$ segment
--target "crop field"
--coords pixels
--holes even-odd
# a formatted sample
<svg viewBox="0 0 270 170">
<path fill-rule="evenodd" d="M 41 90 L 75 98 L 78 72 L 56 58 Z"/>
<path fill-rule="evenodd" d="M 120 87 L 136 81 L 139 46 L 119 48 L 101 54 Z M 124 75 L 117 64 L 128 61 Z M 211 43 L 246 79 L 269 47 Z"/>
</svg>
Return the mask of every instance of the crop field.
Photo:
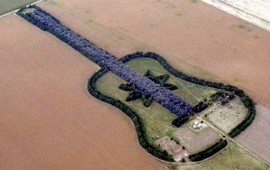
<svg viewBox="0 0 270 170">
<path fill-rule="evenodd" d="M 257 102 L 270 107 L 269 86 L 270 62 L 268 44 L 270 44 L 270 34 L 254 26 L 199 1 L 195 2 L 188 0 L 181 1 L 153 0 L 148 1 L 130 0 L 118 0 L 117 2 L 102 0 L 97 1 L 91 0 L 50 0 L 38 4 L 38 5 L 58 18 L 71 28 L 104 49 L 105 49 L 116 56 L 121 57 L 135 51 L 152 51 L 163 55 L 176 68 L 192 75 L 203 78 L 217 80 L 238 86 L 248 92 Z M 254 89 L 258 82 L 260 82 L 260 86 Z M 102 11 L 108 11 L 109 15 Z"/>
<path fill-rule="evenodd" d="M 183 169 L 222 169 L 257 170 L 270 169 L 268 145 L 270 138 L 268 130 L 270 99 L 269 80 L 270 52 L 266 44 L 270 44 L 270 34 L 252 25 L 224 13 L 199 1 L 151 0 L 147 1 L 131 0 L 107 1 L 103 0 L 46 0 L 37 5 L 52 14 L 51 16 L 37 7 L 24 8 L 15 15 L 8 15 L 0 18 L 0 75 L 1 79 L 0 86 L 1 91 L 0 100 L 0 169 L 100 169 L 168 169 L 172 170 Z M 0 0 L 0 14 L 11 10 L 31 1 L 10 1 Z M 168 62 L 152 53 L 133 53 L 137 51 L 152 51 L 164 57 Z M 256 100 L 258 113 L 250 127 L 255 115 L 255 105 L 252 99 Z M 137 55 L 151 58 L 137 58 L 126 61 Z M 175 124 L 185 120 L 180 128 Z M 124 63 L 117 59 L 125 56 Z M 200 113 L 205 104 L 208 108 Z M 236 87 L 216 82 L 235 85 Z"/>
<path fill-rule="evenodd" d="M 104 0 L 97 1 L 79 0 L 51 0 L 38 4 L 43 8 L 58 18 L 71 28 L 93 42 L 116 56 L 120 57 L 138 50 L 143 51 L 153 51 L 162 55 L 176 68 L 189 74 L 206 79 L 225 82 L 239 87 L 246 91 L 256 102 L 264 105 L 270 107 L 269 87 L 270 61 L 270 52 L 267 44 L 270 44 L 270 37 L 269 33 L 257 27 L 198 1 L 195 3 L 189 0 L 183 1 L 167 1 L 163 0 L 157 1 L 153 0 L 147 1 L 120 0 L 116 3 Z M 266 141 L 270 141 L 269 135 L 262 138 Z M 108 15 L 102 11 L 109 11 L 110 15 Z M 256 118 L 254 124 L 260 124 Z M 249 145 L 245 145 L 249 148 L 252 144 L 250 141 Z M 255 152 L 260 156 L 261 152 Z M 263 135 L 268 132 L 262 132 Z M 248 133 L 251 137 L 252 133 Z"/>
<path fill-rule="evenodd" d="M 0 0 L 0 15 L 7 13 L 11 11 L 19 8 L 23 6 L 34 2 L 38 0 Z"/>
<path fill-rule="evenodd" d="M 210 122 L 222 130 L 226 133 L 229 133 L 235 126 L 236 125 L 243 121 L 246 115 L 247 111 L 247 110 L 239 98 L 236 98 L 227 105 L 223 106 L 219 105 L 214 105 L 216 106 L 211 107 L 204 112 L 204 117 L 207 113 L 207 120 L 210 120 Z"/>
<path fill-rule="evenodd" d="M 90 96 L 86 89 L 86 84 L 89 77 L 96 71 L 97 66 L 49 34 L 42 31 L 27 22 L 18 16 L 10 15 L 0 19 L 0 56 L 1 60 L 0 65 L 0 75 L 1 79 L 0 86 L 1 91 L 0 100 L 0 161 L 1 169 L 9 170 L 20 169 L 113 169 L 125 169 L 130 166 L 134 169 L 164 169 L 163 165 L 152 158 L 138 145 L 137 138 L 133 124 L 119 110 L 98 101 L 94 98 Z"/>
</svg>

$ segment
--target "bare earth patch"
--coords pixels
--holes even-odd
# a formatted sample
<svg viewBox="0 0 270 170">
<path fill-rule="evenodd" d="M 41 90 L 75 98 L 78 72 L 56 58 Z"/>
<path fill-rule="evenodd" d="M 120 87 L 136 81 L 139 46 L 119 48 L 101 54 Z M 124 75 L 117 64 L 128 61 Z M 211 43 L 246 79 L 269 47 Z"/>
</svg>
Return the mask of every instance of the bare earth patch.
<svg viewBox="0 0 270 170">
<path fill-rule="evenodd" d="M 219 140 L 220 136 L 216 133 L 210 128 L 209 127 L 205 127 L 201 130 L 197 131 L 191 130 L 192 127 L 186 126 L 187 127 L 183 127 L 177 130 L 173 133 L 179 140 L 181 145 L 185 147 L 188 152 L 193 154 L 194 153 L 198 152 L 213 144 L 217 141 Z"/>
<path fill-rule="evenodd" d="M 172 155 L 174 160 L 177 162 L 178 162 L 187 155 L 187 151 L 180 145 L 178 144 L 174 141 L 169 138 L 171 137 L 165 136 L 161 138 L 156 141 L 155 142 L 156 145 L 161 147 L 162 149 L 167 151 L 170 155 Z"/>
</svg>

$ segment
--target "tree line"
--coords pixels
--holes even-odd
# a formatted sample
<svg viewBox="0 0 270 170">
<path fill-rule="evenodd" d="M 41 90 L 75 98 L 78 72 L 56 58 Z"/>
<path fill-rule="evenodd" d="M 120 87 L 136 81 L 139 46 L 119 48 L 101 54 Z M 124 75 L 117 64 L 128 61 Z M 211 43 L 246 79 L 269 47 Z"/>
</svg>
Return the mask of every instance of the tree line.
<svg viewBox="0 0 270 170">
<path fill-rule="evenodd" d="M 204 150 L 201 151 L 195 154 L 193 154 L 189 155 L 189 159 L 192 161 L 200 161 L 205 159 L 213 155 L 221 150 L 227 146 L 227 140 L 225 139 L 220 139 L 218 142 L 212 145 Z"/>
</svg>

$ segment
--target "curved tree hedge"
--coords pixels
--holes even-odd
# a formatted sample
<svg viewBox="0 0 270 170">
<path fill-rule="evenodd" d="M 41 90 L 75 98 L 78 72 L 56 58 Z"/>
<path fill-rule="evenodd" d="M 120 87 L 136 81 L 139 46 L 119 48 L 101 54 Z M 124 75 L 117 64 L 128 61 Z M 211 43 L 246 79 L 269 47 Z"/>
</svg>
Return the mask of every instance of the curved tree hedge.
<svg viewBox="0 0 270 170">
<path fill-rule="evenodd" d="M 141 146 L 154 156 L 163 160 L 171 162 L 173 161 L 172 156 L 168 154 L 168 153 L 153 145 L 151 145 L 148 139 L 146 132 L 146 128 L 144 127 L 144 123 L 142 118 L 132 109 L 124 103 L 121 101 L 105 95 L 98 91 L 96 87 L 96 81 L 101 77 L 109 71 L 105 69 L 101 69 L 92 76 L 89 80 L 87 86 L 87 88 L 90 94 L 99 100 L 100 100 L 109 104 L 117 108 L 126 114 L 132 121 L 134 123 L 137 134 L 138 140 Z"/>
<path fill-rule="evenodd" d="M 227 140 L 223 139 L 220 139 L 218 142 L 212 145 L 204 150 L 201 151 L 195 154 L 193 154 L 189 155 L 189 159 L 194 162 L 203 160 L 213 155 L 221 150 L 227 146 Z"/>
<path fill-rule="evenodd" d="M 129 116 L 135 125 L 136 130 L 138 135 L 139 142 L 148 152 L 161 159 L 169 161 L 172 161 L 172 157 L 165 152 L 154 146 L 150 146 L 145 132 L 145 128 L 143 124 L 143 120 L 138 116 L 138 114 L 122 102 L 120 100 L 114 99 L 101 93 L 101 92 L 97 91 L 95 84 L 98 79 L 109 71 L 105 69 L 101 69 L 90 78 L 88 84 L 88 89 L 89 93 L 98 99 L 105 102 L 110 104 L 116 107 L 122 111 Z M 231 92 L 238 92 L 239 96 L 249 111 L 246 117 L 243 122 L 236 126 L 229 134 L 232 137 L 234 137 L 241 133 L 247 126 L 251 124 L 251 123 L 254 118 L 256 112 L 255 108 L 255 104 L 252 99 L 251 99 L 242 91 L 236 87 L 228 85 L 224 85 L 221 83 L 210 82 L 200 79 L 195 81 L 205 81 L 195 84 L 203 85 L 212 84 L 208 87 L 212 87 L 229 91 L 228 89 L 231 88 Z M 162 57 L 156 54 L 152 53 L 148 53 L 136 52 L 137 53 L 130 54 L 120 59 L 124 63 L 132 60 L 138 58 L 148 58 L 153 59 L 159 62 L 168 72 L 177 77 L 182 78 L 187 81 L 194 78 L 184 77 L 181 75 L 189 76 L 175 69 Z M 198 153 L 190 155 L 189 158 L 192 161 L 199 161 L 207 158 L 213 155 L 221 150 L 227 146 L 227 141 L 224 139 L 222 139 L 216 143 L 212 145 L 208 148 Z M 175 120 L 175 125 L 180 127 L 182 123 L 186 121 L 186 119 Z M 176 122 L 180 120 L 180 123 Z"/>
<path fill-rule="evenodd" d="M 131 54 L 127 55 L 121 59 L 123 61 L 121 62 L 126 62 L 136 58 L 150 58 L 155 60 L 159 62 L 163 67 L 166 70 L 171 74 L 182 79 L 191 83 L 192 83 L 213 88 L 219 89 L 227 91 L 232 92 L 239 97 L 245 106 L 248 110 L 248 112 L 246 116 L 243 121 L 230 131 L 229 134 L 232 138 L 236 137 L 238 135 L 248 127 L 253 121 L 256 115 L 256 113 L 255 102 L 242 90 L 234 86 L 205 80 L 192 76 L 187 75 L 187 74 L 182 72 L 175 69 L 161 56 L 157 54 L 151 52 L 145 53 L 139 52 L 138 52 Z"/>
</svg>

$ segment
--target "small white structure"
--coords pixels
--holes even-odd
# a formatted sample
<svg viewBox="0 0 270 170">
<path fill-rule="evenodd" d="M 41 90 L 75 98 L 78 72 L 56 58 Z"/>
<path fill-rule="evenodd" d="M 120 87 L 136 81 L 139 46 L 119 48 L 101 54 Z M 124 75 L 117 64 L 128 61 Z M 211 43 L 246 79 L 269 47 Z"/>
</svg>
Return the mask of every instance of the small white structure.
<svg viewBox="0 0 270 170">
<path fill-rule="evenodd" d="M 203 121 L 195 120 L 192 124 L 193 129 L 199 130 L 207 126 Z"/>
</svg>

